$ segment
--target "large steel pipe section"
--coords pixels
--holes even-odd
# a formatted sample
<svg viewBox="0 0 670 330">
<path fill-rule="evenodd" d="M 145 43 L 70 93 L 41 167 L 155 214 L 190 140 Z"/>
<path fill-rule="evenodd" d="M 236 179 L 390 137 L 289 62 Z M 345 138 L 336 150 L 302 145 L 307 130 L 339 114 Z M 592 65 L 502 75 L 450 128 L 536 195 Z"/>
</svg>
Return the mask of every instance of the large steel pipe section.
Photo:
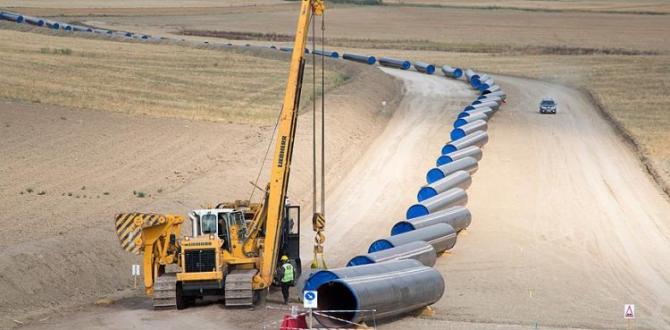
<svg viewBox="0 0 670 330">
<path fill-rule="evenodd" d="M 0 18 L 18 23 L 23 23 L 25 18 L 22 15 L 18 14 L 11 13 L 5 12 L 0 12 Z"/>
<path fill-rule="evenodd" d="M 41 27 L 45 25 L 45 21 L 43 19 L 35 17 L 28 16 L 24 16 L 24 21 L 29 24 L 39 26 L 37 27 Z"/>
<path fill-rule="evenodd" d="M 369 319 L 382 319 L 400 315 L 435 303 L 441 298 L 445 290 L 444 281 L 439 271 L 427 266 L 418 267 L 365 276 L 334 280 L 319 287 L 318 292 L 318 307 L 315 317 L 323 326 L 333 328 L 349 327 L 354 323 L 359 323 Z M 359 310 L 375 310 L 374 314 L 362 312 Z M 340 310 L 345 312 L 335 312 Z"/>
<path fill-rule="evenodd" d="M 461 112 L 458 116 L 459 120 L 461 118 L 468 117 L 474 115 L 480 114 L 481 113 L 485 114 L 489 117 L 492 116 L 495 111 L 492 108 L 488 107 L 482 107 L 475 109 Z"/>
<path fill-rule="evenodd" d="M 479 79 L 480 76 L 471 69 L 467 69 L 465 72 L 466 80 L 469 82 L 473 81 L 471 80 L 474 79 Z"/>
<path fill-rule="evenodd" d="M 438 254 L 450 249 L 455 245 L 457 233 L 452 226 L 444 223 L 439 223 L 433 225 L 407 232 L 377 240 L 370 245 L 368 252 L 371 253 L 388 249 L 417 241 L 424 241 L 433 246 L 433 247 Z"/>
<path fill-rule="evenodd" d="M 501 91 L 501 89 L 498 85 L 494 85 L 482 91 L 481 92 L 482 95 L 485 95 L 500 91 Z"/>
<path fill-rule="evenodd" d="M 490 108 L 494 110 L 498 110 L 501 102 L 493 101 L 487 101 L 477 104 L 473 104 L 469 105 L 464 108 L 464 111 L 469 111 L 487 107 Z"/>
<path fill-rule="evenodd" d="M 459 170 L 452 173 L 443 178 L 420 188 L 417 194 L 417 201 L 419 202 L 428 199 L 453 188 L 460 188 L 466 190 L 470 186 L 472 181 L 469 173 L 463 170 Z"/>
<path fill-rule="evenodd" d="M 392 226 L 391 235 L 397 235 L 441 223 L 445 223 L 453 227 L 456 232 L 466 229 L 471 224 L 471 214 L 469 210 L 462 206 L 456 206 L 424 216 L 408 220 L 401 221 Z"/>
<path fill-rule="evenodd" d="M 476 120 L 459 127 L 452 130 L 450 134 L 452 141 L 455 141 L 462 138 L 466 137 L 467 135 L 477 131 L 483 131 L 487 130 L 488 126 L 486 120 Z"/>
<path fill-rule="evenodd" d="M 379 59 L 379 61 L 380 65 L 390 67 L 406 70 L 410 69 L 411 65 L 411 62 L 406 60 L 395 59 L 391 58 L 383 57 Z"/>
<path fill-rule="evenodd" d="M 384 262 L 392 260 L 396 260 L 413 259 L 421 262 L 423 265 L 431 267 L 435 264 L 437 255 L 433 246 L 424 241 L 415 241 L 388 249 L 357 256 L 353 258 L 347 263 L 347 267 L 364 265 Z"/>
<path fill-rule="evenodd" d="M 441 69 L 444 75 L 451 78 L 458 79 L 462 77 L 463 73 L 462 69 L 458 68 L 455 68 L 447 65 L 443 65 Z"/>
<path fill-rule="evenodd" d="M 335 51 L 328 51 L 314 50 L 313 53 L 314 54 L 329 57 L 336 59 L 340 58 L 339 57 L 339 53 Z"/>
<path fill-rule="evenodd" d="M 459 117 L 453 124 L 454 128 L 458 128 L 464 125 L 472 122 L 478 120 L 485 120 L 485 121 L 489 119 L 487 114 L 485 113 L 479 112 L 481 113 L 476 113 L 472 115 L 466 112 L 467 116 Z"/>
<path fill-rule="evenodd" d="M 490 79 L 481 81 L 477 89 L 480 91 L 480 92 L 489 88 L 495 84 L 495 82 L 494 80 L 489 78 Z"/>
<path fill-rule="evenodd" d="M 471 146 L 483 147 L 488 141 L 488 134 L 482 130 L 478 130 L 467 135 L 460 139 L 451 142 L 442 147 L 442 154 L 449 154 L 456 151 L 464 149 Z"/>
<path fill-rule="evenodd" d="M 484 156 L 480 148 L 476 146 L 470 146 L 441 156 L 437 158 L 436 165 L 438 167 L 443 165 L 448 164 L 457 160 L 469 157 L 474 158 L 478 161 Z"/>
<path fill-rule="evenodd" d="M 374 274 L 385 273 L 414 267 L 423 266 L 422 262 L 412 259 L 406 259 L 404 260 L 393 260 L 383 263 L 363 265 L 354 267 L 345 267 L 326 270 L 320 270 L 312 273 L 305 282 L 303 290 L 316 290 L 318 287 L 327 282 L 338 279 L 360 276 L 365 276 Z"/>
<path fill-rule="evenodd" d="M 363 55 L 348 53 L 344 53 L 342 57 L 343 59 L 357 62 L 366 63 L 370 65 L 374 65 L 377 61 L 375 57 L 373 56 Z"/>
<path fill-rule="evenodd" d="M 72 25 L 72 29 L 77 32 L 93 32 L 93 29 L 88 27 L 76 25 Z"/>
<path fill-rule="evenodd" d="M 409 207 L 406 213 L 406 219 L 410 219 L 426 215 L 449 207 L 467 204 L 468 198 L 465 190 L 458 188 L 453 188 L 430 198 L 421 201 Z"/>
<path fill-rule="evenodd" d="M 414 66 L 417 71 L 431 75 L 435 72 L 435 66 L 432 64 L 427 63 L 423 62 L 416 62 L 415 61 Z"/>
<path fill-rule="evenodd" d="M 470 157 L 464 157 L 466 158 L 459 159 L 447 164 L 436 167 L 429 170 L 426 175 L 426 180 L 428 184 L 435 182 L 457 171 L 462 170 L 466 171 L 472 176 L 478 169 L 478 162 L 476 158 Z"/>
<path fill-rule="evenodd" d="M 292 54 L 293 48 L 291 47 L 279 47 L 280 51 L 289 52 L 291 52 Z M 303 53 L 308 54 L 310 53 L 310 52 L 308 48 L 305 48 L 305 52 Z"/>
<path fill-rule="evenodd" d="M 500 90 L 498 90 L 498 91 L 486 93 L 485 94 L 483 93 L 477 98 L 479 99 L 483 99 L 493 97 L 498 97 L 502 99 L 503 100 L 505 100 L 507 95 L 506 94 L 504 91 Z"/>
<path fill-rule="evenodd" d="M 500 97 L 496 96 L 492 96 L 490 97 L 484 96 L 484 98 L 479 98 L 471 103 L 471 105 L 475 105 L 480 104 L 487 102 L 497 102 L 499 105 L 502 101 L 502 99 Z"/>
</svg>

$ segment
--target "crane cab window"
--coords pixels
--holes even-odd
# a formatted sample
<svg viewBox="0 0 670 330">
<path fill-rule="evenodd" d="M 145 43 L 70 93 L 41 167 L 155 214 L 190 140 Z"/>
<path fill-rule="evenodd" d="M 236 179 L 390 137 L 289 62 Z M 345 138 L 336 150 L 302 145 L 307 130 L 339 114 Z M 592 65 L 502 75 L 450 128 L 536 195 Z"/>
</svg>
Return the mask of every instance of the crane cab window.
<svg viewBox="0 0 670 330">
<path fill-rule="evenodd" d="M 205 214 L 201 216 L 201 227 L 200 225 L 202 235 L 211 234 L 218 234 L 217 221 L 217 215 L 215 214 Z"/>
</svg>

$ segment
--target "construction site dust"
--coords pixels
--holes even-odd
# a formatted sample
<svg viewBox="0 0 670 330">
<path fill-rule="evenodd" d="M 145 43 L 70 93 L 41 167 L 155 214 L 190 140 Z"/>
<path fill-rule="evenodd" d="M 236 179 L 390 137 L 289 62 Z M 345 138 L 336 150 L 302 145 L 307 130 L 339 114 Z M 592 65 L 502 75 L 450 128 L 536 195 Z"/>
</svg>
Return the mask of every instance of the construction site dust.
<svg viewBox="0 0 670 330">
<path fill-rule="evenodd" d="M 670 81 L 668 7 L 664 1 L 591 0 L 580 3 L 545 1 L 359 1 L 355 0 L 163 1 L 0 1 L 0 198 L 0 247 L 0 329 L 125 329 L 129 328 L 276 329 L 670 329 L 670 247 L 670 100 L 664 88 Z"/>
</svg>

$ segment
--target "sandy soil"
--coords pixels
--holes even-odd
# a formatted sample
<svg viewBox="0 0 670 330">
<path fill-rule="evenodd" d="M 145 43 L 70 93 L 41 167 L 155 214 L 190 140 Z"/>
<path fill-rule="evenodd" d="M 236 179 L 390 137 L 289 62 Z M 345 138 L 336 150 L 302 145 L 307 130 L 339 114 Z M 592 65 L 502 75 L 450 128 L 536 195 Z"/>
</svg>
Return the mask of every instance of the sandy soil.
<svg viewBox="0 0 670 330">
<path fill-rule="evenodd" d="M 469 193 L 474 220 L 453 251 L 439 259 L 437 266 L 445 275 L 447 294 L 435 305 L 436 315 L 430 318 L 408 317 L 384 324 L 382 328 L 399 329 L 406 327 L 468 329 L 510 329 L 537 325 L 543 328 L 626 328 L 621 312 L 625 303 L 635 303 L 638 310 L 637 329 L 658 329 L 670 326 L 670 286 L 668 277 L 670 245 L 670 205 L 642 168 L 635 156 L 580 93 L 560 86 L 526 79 L 498 77 L 509 94 L 509 104 L 491 121 L 491 140 Z M 331 265 L 341 265 L 352 255 L 363 251 L 372 239 L 383 236 L 409 205 L 443 142 L 447 141 L 448 127 L 460 106 L 473 96 L 462 84 L 437 77 L 430 77 L 414 73 L 390 71 L 405 80 L 407 94 L 385 128 L 342 179 L 331 185 L 327 206 L 329 218 L 327 249 Z M 258 328 L 281 317 L 271 298 L 267 313 L 223 310 L 218 304 L 195 308 L 179 314 L 150 312 L 147 300 L 128 298 L 107 307 L 92 307 L 68 316 L 34 323 L 34 327 L 62 329 L 85 325 L 95 328 L 118 328 L 160 326 L 172 328 L 197 322 L 204 327 L 236 328 L 249 327 Z M 553 95 L 559 102 L 559 115 L 542 117 L 535 110 L 537 100 L 544 95 Z"/>
<path fill-rule="evenodd" d="M 47 312 L 94 301 L 130 287 L 129 266 L 139 260 L 120 249 L 113 232 L 112 220 L 114 213 L 133 210 L 185 214 L 188 210 L 219 201 L 249 198 L 251 187 L 248 182 L 256 178 L 272 128 L 230 124 L 156 118 L 90 111 L 77 111 L 47 106 L 0 103 L 0 210 L 0 232 L 2 236 L 0 261 L 0 329 L 14 325 L 13 319 L 24 321 Z M 333 125 L 327 132 L 329 155 L 327 169 L 332 178 L 343 176 L 359 154 L 367 148 L 367 141 L 380 133 L 395 106 L 400 86 L 395 80 L 372 68 L 362 66 L 348 84 L 332 91 L 327 98 L 328 120 Z M 311 180 L 310 168 L 311 117 L 307 112 L 300 117 L 290 194 L 293 200 L 305 206 Z M 134 197 L 133 191 L 148 194 L 145 198 Z M 305 215 L 311 212 L 309 207 L 304 207 Z M 263 174 L 260 183 L 268 180 Z"/>
</svg>

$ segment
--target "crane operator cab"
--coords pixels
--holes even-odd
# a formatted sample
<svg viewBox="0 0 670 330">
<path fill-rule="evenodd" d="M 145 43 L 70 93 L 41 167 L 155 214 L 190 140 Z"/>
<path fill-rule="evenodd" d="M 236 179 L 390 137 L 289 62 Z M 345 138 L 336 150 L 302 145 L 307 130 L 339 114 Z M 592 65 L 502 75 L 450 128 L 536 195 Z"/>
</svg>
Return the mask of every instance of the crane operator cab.
<svg viewBox="0 0 670 330">
<path fill-rule="evenodd" d="M 205 209 L 195 210 L 190 213 L 189 217 L 192 223 L 192 237 L 199 237 L 203 236 L 218 237 L 221 241 L 223 249 L 233 251 L 232 240 L 242 242 L 246 236 L 247 232 L 247 220 L 244 212 L 237 210 L 236 209 Z"/>
<path fill-rule="evenodd" d="M 188 214 L 192 224 L 192 235 L 182 247 L 184 251 L 184 268 L 188 271 L 193 268 L 189 265 L 193 263 L 198 265 L 197 270 L 201 272 L 209 271 L 209 268 L 218 268 L 215 256 L 222 252 L 233 256 L 245 254 L 244 245 L 253 221 L 254 211 L 247 208 L 223 208 L 193 210 Z M 287 255 L 295 270 L 295 279 L 301 275 L 300 245 L 300 207 L 291 205 L 286 201 L 279 238 L 277 258 L 283 255 Z M 213 255 L 210 263 L 203 262 L 204 245 L 210 246 Z M 199 249 L 197 262 L 188 257 Z M 278 285 L 278 279 L 275 275 L 273 284 Z M 266 233 L 262 231 L 259 236 L 264 237 Z M 279 258 L 276 262 L 279 266 Z"/>
</svg>

